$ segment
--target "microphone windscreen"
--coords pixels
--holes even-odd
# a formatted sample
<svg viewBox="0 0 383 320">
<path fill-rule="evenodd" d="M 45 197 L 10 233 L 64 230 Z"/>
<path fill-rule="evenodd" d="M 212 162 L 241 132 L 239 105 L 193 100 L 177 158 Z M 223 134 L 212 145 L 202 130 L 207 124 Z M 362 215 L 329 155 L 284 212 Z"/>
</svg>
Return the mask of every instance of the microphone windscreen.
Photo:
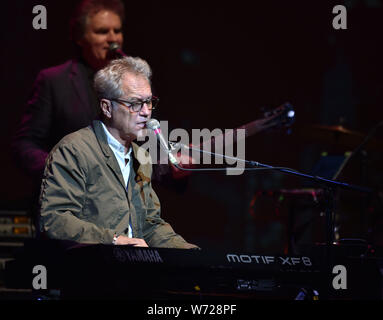
<svg viewBox="0 0 383 320">
<path fill-rule="evenodd" d="M 118 50 L 120 48 L 118 44 L 119 43 L 114 42 L 109 45 L 109 50 L 112 51 Z"/>
<path fill-rule="evenodd" d="M 160 128 L 160 124 L 158 120 L 151 118 L 153 119 L 148 120 L 146 123 L 146 127 L 152 130 L 156 130 L 156 129 Z"/>
</svg>

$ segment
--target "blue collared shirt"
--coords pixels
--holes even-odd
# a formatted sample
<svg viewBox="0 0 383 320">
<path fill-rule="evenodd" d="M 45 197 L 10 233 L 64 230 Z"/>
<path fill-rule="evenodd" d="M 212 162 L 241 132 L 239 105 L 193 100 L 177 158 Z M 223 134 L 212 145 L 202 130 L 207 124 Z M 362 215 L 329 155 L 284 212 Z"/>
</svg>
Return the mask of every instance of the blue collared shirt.
<svg viewBox="0 0 383 320">
<path fill-rule="evenodd" d="M 104 123 L 101 122 L 103 128 L 106 134 L 108 144 L 115 156 L 121 170 L 121 172 L 123 176 L 125 184 L 125 186 L 128 186 L 129 177 L 130 173 L 130 161 L 132 161 L 131 156 L 132 148 L 131 146 L 127 152 L 126 151 L 126 147 L 122 145 L 119 141 L 113 137 L 104 124 Z M 132 229 L 130 224 L 129 225 L 128 237 L 132 237 Z"/>
</svg>

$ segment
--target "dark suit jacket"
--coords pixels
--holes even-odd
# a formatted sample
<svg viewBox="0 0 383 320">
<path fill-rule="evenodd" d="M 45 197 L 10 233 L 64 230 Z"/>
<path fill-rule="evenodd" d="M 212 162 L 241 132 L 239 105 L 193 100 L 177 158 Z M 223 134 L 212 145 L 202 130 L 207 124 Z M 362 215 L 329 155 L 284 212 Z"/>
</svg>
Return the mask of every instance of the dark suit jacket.
<svg viewBox="0 0 383 320">
<path fill-rule="evenodd" d="M 46 159 L 49 152 L 59 140 L 66 135 L 79 129 L 87 126 L 97 117 L 98 111 L 97 101 L 94 92 L 92 92 L 92 77 L 88 68 L 79 60 L 75 60 L 68 61 L 61 65 L 46 69 L 41 71 L 38 75 L 33 88 L 32 94 L 27 104 L 20 124 L 13 139 L 12 148 L 15 159 L 20 167 L 26 170 L 29 175 L 40 181 L 44 168 Z"/>
</svg>

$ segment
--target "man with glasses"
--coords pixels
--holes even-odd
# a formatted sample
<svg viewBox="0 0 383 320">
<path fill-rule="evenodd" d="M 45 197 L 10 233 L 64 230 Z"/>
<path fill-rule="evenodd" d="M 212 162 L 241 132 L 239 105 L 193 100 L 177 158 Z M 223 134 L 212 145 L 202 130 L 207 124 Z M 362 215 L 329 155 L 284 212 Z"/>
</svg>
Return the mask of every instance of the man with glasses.
<svg viewBox="0 0 383 320">
<path fill-rule="evenodd" d="M 113 58 L 110 54 L 109 46 L 113 43 L 123 46 L 123 29 L 125 10 L 123 3 L 119 0 L 82 0 L 77 5 L 70 19 L 70 36 L 75 50 L 75 55 L 64 63 L 40 71 L 33 86 L 32 92 L 23 112 L 21 120 L 15 131 L 12 143 L 12 153 L 16 164 L 32 182 L 32 193 L 29 213 L 32 219 L 38 237 L 38 198 L 45 164 L 48 154 L 57 143 L 66 135 L 89 125 L 98 115 L 99 110 L 97 98 L 93 88 L 94 74 Z"/>
<path fill-rule="evenodd" d="M 57 143 L 66 135 L 87 126 L 98 117 L 99 110 L 97 98 L 93 88 L 94 74 L 109 63 L 115 56 L 110 49 L 112 44 L 122 48 L 124 39 L 123 34 L 123 26 L 125 18 L 125 11 L 124 4 L 119 0 L 81 0 L 77 6 L 70 20 L 70 36 L 76 50 L 76 56 L 60 65 L 45 69 L 40 72 L 34 84 L 32 94 L 27 104 L 12 142 L 13 157 L 16 163 L 31 180 L 33 185 L 30 213 L 38 234 L 38 223 L 37 218 L 38 212 L 37 203 L 44 167 L 48 154 Z M 168 165 L 155 165 L 153 177 L 158 181 L 163 181 L 163 177 L 179 177 L 172 173 L 180 171 Z M 168 183 L 168 178 L 164 181 L 172 188 L 173 181 Z"/>
<path fill-rule="evenodd" d="M 96 120 L 89 126 L 66 136 L 57 144 L 48 156 L 41 189 L 40 204 L 40 224 L 42 235 L 52 239 L 69 240 L 81 243 L 97 243 L 139 246 L 183 248 L 198 248 L 187 242 L 179 235 L 175 233 L 171 226 L 160 217 L 160 204 L 151 184 L 151 176 L 152 166 L 148 160 L 149 153 L 138 146 L 134 141 L 145 134 L 146 124 L 158 101 L 152 94 L 150 81 L 151 73 L 149 65 L 140 58 L 125 57 L 111 62 L 108 66 L 98 71 L 95 77 L 95 87 L 101 111 L 101 120 Z"/>
</svg>

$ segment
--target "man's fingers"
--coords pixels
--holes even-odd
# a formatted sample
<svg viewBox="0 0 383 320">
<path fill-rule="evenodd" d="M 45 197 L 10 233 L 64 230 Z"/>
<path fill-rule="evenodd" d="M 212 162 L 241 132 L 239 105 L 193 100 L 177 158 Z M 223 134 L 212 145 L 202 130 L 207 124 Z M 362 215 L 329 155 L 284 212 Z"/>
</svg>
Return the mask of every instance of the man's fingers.
<svg viewBox="0 0 383 320">
<path fill-rule="evenodd" d="M 136 247 L 148 247 L 148 246 L 144 240 L 140 239 L 133 238 L 132 241 L 132 245 Z"/>
<path fill-rule="evenodd" d="M 130 238 L 126 236 L 122 236 L 120 235 L 117 239 L 117 243 L 115 244 L 126 245 L 141 247 L 148 247 L 148 246 L 145 241 L 145 240 L 137 238 Z"/>
</svg>

